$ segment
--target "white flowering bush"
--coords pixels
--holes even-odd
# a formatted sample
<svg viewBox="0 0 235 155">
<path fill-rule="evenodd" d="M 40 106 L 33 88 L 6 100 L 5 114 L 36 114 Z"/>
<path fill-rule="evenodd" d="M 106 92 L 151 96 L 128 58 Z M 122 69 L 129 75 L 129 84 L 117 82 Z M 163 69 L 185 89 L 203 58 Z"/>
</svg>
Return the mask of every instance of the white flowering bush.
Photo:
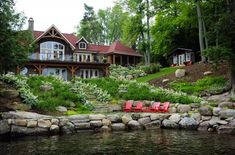
<svg viewBox="0 0 235 155">
<path fill-rule="evenodd" d="M 19 92 L 20 94 L 20 96 L 26 104 L 35 105 L 39 102 L 38 97 L 32 93 L 27 83 L 27 77 L 23 76 L 17 76 L 13 73 L 6 73 L 8 74 L 4 74 L 0 76 L 0 80 L 1 80 L 7 83 L 12 84 L 14 85 Z"/>
<path fill-rule="evenodd" d="M 145 71 L 136 67 L 125 67 L 118 65 L 113 64 L 112 66 L 111 64 L 109 68 L 110 72 L 110 77 L 122 80 L 125 79 L 126 79 L 130 80 L 138 77 L 144 76 L 147 74 L 144 72 Z"/>
<path fill-rule="evenodd" d="M 85 83 L 80 80 L 77 80 L 72 84 L 71 91 L 76 92 L 80 94 L 83 94 L 87 100 L 89 95 L 94 95 L 98 101 L 102 102 L 106 102 L 111 100 L 111 97 L 109 93 L 108 95 L 108 92 L 101 89 L 102 88 L 97 87 L 97 85 L 88 83 Z"/>
</svg>

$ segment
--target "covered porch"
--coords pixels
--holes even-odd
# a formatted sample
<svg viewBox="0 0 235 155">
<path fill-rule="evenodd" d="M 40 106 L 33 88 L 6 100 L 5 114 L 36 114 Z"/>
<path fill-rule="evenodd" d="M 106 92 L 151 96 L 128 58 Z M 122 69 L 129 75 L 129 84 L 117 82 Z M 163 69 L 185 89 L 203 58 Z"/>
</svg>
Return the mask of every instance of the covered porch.
<svg viewBox="0 0 235 155">
<path fill-rule="evenodd" d="M 105 63 L 63 63 L 49 62 L 31 61 L 27 63 L 26 62 L 25 66 L 17 67 L 16 72 L 17 74 L 34 75 L 32 74 L 45 75 L 55 75 L 60 77 L 64 79 L 65 80 L 70 80 L 74 77 L 78 76 L 82 78 L 88 78 L 99 77 L 108 76 L 109 72 L 108 70 L 109 64 Z"/>
<path fill-rule="evenodd" d="M 108 63 L 113 64 L 115 64 L 125 66 L 133 66 L 139 63 L 141 58 L 141 56 L 132 56 L 128 55 L 116 54 L 111 54 L 113 55 L 109 55 L 108 58 Z"/>
</svg>

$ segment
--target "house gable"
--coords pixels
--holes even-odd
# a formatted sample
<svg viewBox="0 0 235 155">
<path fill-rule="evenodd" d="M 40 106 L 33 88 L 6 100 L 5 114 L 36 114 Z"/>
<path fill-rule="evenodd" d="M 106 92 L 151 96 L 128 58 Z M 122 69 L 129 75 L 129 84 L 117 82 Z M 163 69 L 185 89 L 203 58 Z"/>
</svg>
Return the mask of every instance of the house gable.
<svg viewBox="0 0 235 155">
<path fill-rule="evenodd" d="M 38 42 L 42 39 L 52 38 L 53 39 L 58 39 L 62 40 L 68 44 L 71 48 L 73 51 L 75 48 L 75 46 L 66 38 L 64 34 L 59 31 L 53 24 L 50 28 L 49 28 L 44 32 L 38 36 L 36 37 L 34 42 Z"/>
<path fill-rule="evenodd" d="M 89 42 L 83 37 L 81 37 L 76 43 L 78 49 L 83 50 L 87 50 L 88 48 Z"/>
</svg>

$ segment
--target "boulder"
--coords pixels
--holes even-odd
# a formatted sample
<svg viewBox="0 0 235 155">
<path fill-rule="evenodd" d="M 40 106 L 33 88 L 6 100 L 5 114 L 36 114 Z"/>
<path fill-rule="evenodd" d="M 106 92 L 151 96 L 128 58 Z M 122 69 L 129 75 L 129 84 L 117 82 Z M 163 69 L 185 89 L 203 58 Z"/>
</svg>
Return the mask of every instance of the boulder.
<svg viewBox="0 0 235 155">
<path fill-rule="evenodd" d="M 235 119 L 234 119 L 229 122 L 229 126 L 235 127 Z"/>
<path fill-rule="evenodd" d="M 207 121 L 211 119 L 213 117 L 211 116 L 201 116 L 202 121 Z"/>
<path fill-rule="evenodd" d="M 180 127 L 180 128 L 187 129 L 197 129 L 199 123 L 195 120 L 192 118 L 188 117 L 184 117 L 184 119 L 183 117 L 179 123 Z"/>
<path fill-rule="evenodd" d="M 107 120 L 108 118 L 111 122 L 116 123 L 120 123 L 121 121 L 121 117 L 119 115 L 115 114 L 111 115 L 107 115 Z"/>
<path fill-rule="evenodd" d="M 44 84 L 40 86 L 40 90 L 44 92 L 50 91 L 54 89 L 52 85 L 50 84 Z"/>
<path fill-rule="evenodd" d="M 33 119 L 48 118 L 52 118 L 52 116 L 44 115 L 39 114 L 31 112 L 19 111 L 12 111 L 8 112 L 4 112 L 2 115 L 2 117 L 5 119 L 9 119 L 7 118 L 12 119 Z"/>
<path fill-rule="evenodd" d="M 160 120 L 156 120 L 154 121 L 153 121 L 144 125 L 145 129 L 154 129 L 162 127 L 161 126 L 161 121 Z"/>
<path fill-rule="evenodd" d="M 111 105 L 108 107 L 108 111 L 113 112 L 118 112 L 122 111 L 122 107 L 119 105 Z"/>
<path fill-rule="evenodd" d="M 3 134 L 10 132 L 10 126 L 8 125 L 8 121 L 4 120 L 0 120 L 0 135 Z"/>
<path fill-rule="evenodd" d="M 27 120 L 25 119 L 15 119 L 14 122 L 15 125 L 20 126 L 27 126 Z"/>
<path fill-rule="evenodd" d="M 96 121 L 90 121 L 91 128 L 92 127 L 96 127 L 94 128 L 101 127 L 103 124 L 101 120 L 100 120 Z"/>
<path fill-rule="evenodd" d="M 125 124 L 121 123 L 114 123 L 112 124 L 111 125 L 111 129 L 114 131 L 121 131 L 125 130 L 126 127 Z"/>
<path fill-rule="evenodd" d="M 170 114 L 162 114 L 156 113 L 152 113 L 150 116 L 151 121 L 156 120 L 160 120 L 161 121 L 170 117 L 172 115 Z"/>
<path fill-rule="evenodd" d="M 50 132 L 54 133 L 58 133 L 59 131 L 59 126 L 57 125 L 51 125 L 50 130 Z"/>
<path fill-rule="evenodd" d="M 101 132 L 110 132 L 112 130 L 107 126 L 102 126 L 100 129 Z"/>
<path fill-rule="evenodd" d="M 219 113 L 222 109 L 223 108 L 215 107 L 213 109 L 213 115 L 215 116 L 219 116 Z"/>
<path fill-rule="evenodd" d="M 91 124 L 89 123 L 76 123 L 78 124 L 73 124 L 75 125 L 75 129 L 81 130 L 90 129 L 91 129 Z"/>
<path fill-rule="evenodd" d="M 108 119 L 102 119 L 102 122 L 103 126 L 109 126 L 111 123 L 112 122 Z"/>
<path fill-rule="evenodd" d="M 170 121 L 177 123 L 180 121 L 181 117 L 179 114 L 172 114 L 169 118 Z"/>
<path fill-rule="evenodd" d="M 128 114 L 126 114 L 122 116 L 122 121 L 125 125 L 126 124 L 133 119 L 132 118 L 129 114 Z"/>
<path fill-rule="evenodd" d="M 138 120 L 140 118 L 140 114 L 138 113 L 132 113 L 131 116 L 133 120 Z"/>
<path fill-rule="evenodd" d="M 169 113 L 176 113 L 177 111 L 178 110 L 174 107 L 170 107 L 169 109 Z"/>
<path fill-rule="evenodd" d="M 101 114 L 91 114 L 90 116 L 89 114 L 89 119 L 92 120 L 101 120 L 105 118 L 105 115 Z"/>
<path fill-rule="evenodd" d="M 221 125 L 225 125 L 229 123 L 228 122 L 224 120 L 221 120 L 217 121 L 217 124 Z"/>
<path fill-rule="evenodd" d="M 149 117 L 150 117 L 151 113 L 140 113 L 140 118 Z"/>
<path fill-rule="evenodd" d="M 212 74 L 212 72 L 211 71 L 207 71 L 202 74 L 205 76 L 207 76 Z"/>
<path fill-rule="evenodd" d="M 179 128 L 179 125 L 176 123 L 170 120 L 166 119 L 164 121 L 163 119 L 162 126 L 165 128 L 174 129 Z"/>
<path fill-rule="evenodd" d="M 203 101 L 200 102 L 200 105 L 205 106 L 209 104 L 208 101 L 203 100 Z"/>
<path fill-rule="evenodd" d="M 235 118 L 235 110 L 233 109 L 227 109 L 225 110 L 221 110 L 219 113 L 219 117 L 222 119 L 226 119 L 230 117 L 231 117 Z"/>
<path fill-rule="evenodd" d="M 235 132 L 235 127 L 228 126 L 222 125 L 217 128 L 217 133 L 222 134 L 234 134 Z"/>
<path fill-rule="evenodd" d="M 67 108 L 63 106 L 57 106 L 55 109 L 60 112 L 67 112 Z"/>
<path fill-rule="evenodd" d="M 48 133 L 48 129 L 44 128 L 38 128 L 40 127 L 33 128 L 29 128 L 21 126 L 12 125 L 11 127 L 11 131 L 12 135 L 32 135 L 41 134 Z"/>
<path fill-rule="evenodd" d="M 162 83 L 166 83 L 170 81 L 169 79 L 164 79 L 163 78 Z"/>
<path fill-rule="evenodd" d="M 197 130 L 202 131 L 207 131 L 210 126 L 210 125 L 209 121 L 204 121 L 206 122 L 201 122 L 198 127 Z"/>
<path fill-rule="evenodd" d="M 191 106 L 189 105 L 181 105 L 183 104 L 177 106 L 177 111 L 180 113 L 189 113 L 187 112 L 191 111 Z"/>
<path fill-rule="evenodd" d="M 5 89 L 1 90 L 1 91 L 0 95 L 4 97 L 9 99 L 13 99 L 19 97 L 19 92 L 17 90 L 13 89 Z"/>
<path fill-rule="evenodd" d="M 186 72 L 186 70 L 184 69 L 177 69 L 175 72 L 175 77 L 180 78 L 185 76 Z"/>
<path fill-rule="evenodd" d="M 200 104 L 198 103 L 192 103 L 190 104 L 191 108 L 195 108 L 193 109 L 198 108 L 200 107 Z"/>
<path fill-rule="evenodd" d="M 72 115 L 67 117 L 69 121 L 70 119 L 70 121 L 77 120 L 89 120 L 89 115 L 87 114 L 82 114 L 78 115 Z"/>
<path fill-rule="evenodd" d="M 128 128 L 132 130 L 137 130 L 141 129 L 141 126 L 139 122 L 135 120 L 132 120 L 128 122 Z"/>
<path fill-rule="evenodd" d="M 19 102 L 14 102 L 10 104 L 5 105 L 7 106 L 6 107 L 13 110 L 26 111 L 30 110 L 31 108 L 32 107 L 28 104 L 24 104 Z"/>
<path fill-rule="evenodd" d="M 70 134 L 75 132 L 75 125 L 73 123 L 69 122 L 68 122 L 63 126 L 61 128 L 62 133 Z"/>
<path fill-rule="evenodd" d="M 212 116 L 212 109 L 210 107 L 206 106 L 201 106 L 198 110 L 201 115 L 204 116 Z"/>
<path fill-rule="evenodd" d="M 218 121 L 220 121 L 220 119 L 218 117 L 214 116 L 213 115 L 209 122 L 210 125 L 212 126 L 217 125 Z"/>
<path fill-rule="evenodd" d="M 40 119 L 38 121 L 38 127 L 45 128 L 50 128 L 51 127 L 51 123 L 50 120 L 46 120 Z"/>
<path fill-rule="evenodd" d="M 54 118 L 55 119 L 51 119 L 52 126 L 53 125 L 59 125 L 59 120 Z"/>
<path fill-rule="evenodd" d="M 194 113 L 190 116 L 198 122 L 200 122 L 201 118 L 201 117 L 200 113 Z"/>
<path fill-rule="evenodd" d="M 133 79 L 133 76 L 131 75 L 126 75 L 126 79 L 129 80 Z"/>
<path fill-rule="evenodd" d="M 27 127 L 29 128 L 33 128 L 37 127 L 37 121 L 35 120 L 28 120 L 27 123 Z"/>
<path fill-rule="evenodd" d="M 142 125 L 144 125 L 150 122 L 151 122 L 150 117 L 146 117 L 138 119 L 138 122 Z"/>
<path fill-rule="evenodd" d="M 231 102 L 221 102 L 223 103 L 219 103 L 218 107 L 223 108 L 228 108 L 232 109 L 233 107 L 233 103 Z"/>
<path fill-rule="evenodd" d="M 68 119 L 64 118 L 60 118 L 59 121 L 59 126 L 61 127 L 66 125 L 69 121 Z"/>
</svg>

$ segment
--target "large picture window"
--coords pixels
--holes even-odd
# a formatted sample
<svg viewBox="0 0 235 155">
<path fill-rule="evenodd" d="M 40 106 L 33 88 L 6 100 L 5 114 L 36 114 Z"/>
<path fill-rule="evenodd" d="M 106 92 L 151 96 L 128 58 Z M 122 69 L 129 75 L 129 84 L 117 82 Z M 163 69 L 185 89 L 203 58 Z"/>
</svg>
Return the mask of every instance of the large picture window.
<svg viewBox="0 0 235 155">
<path fill-rule="evenodd" d="M 44 42 L 40 44 L 40 59 L 43 60 L 64 60 L 64 50 L 65 48 L 63 44 L 57 42 L 51 41 L 46 41 L 48 42 Z"/>
</svg>

